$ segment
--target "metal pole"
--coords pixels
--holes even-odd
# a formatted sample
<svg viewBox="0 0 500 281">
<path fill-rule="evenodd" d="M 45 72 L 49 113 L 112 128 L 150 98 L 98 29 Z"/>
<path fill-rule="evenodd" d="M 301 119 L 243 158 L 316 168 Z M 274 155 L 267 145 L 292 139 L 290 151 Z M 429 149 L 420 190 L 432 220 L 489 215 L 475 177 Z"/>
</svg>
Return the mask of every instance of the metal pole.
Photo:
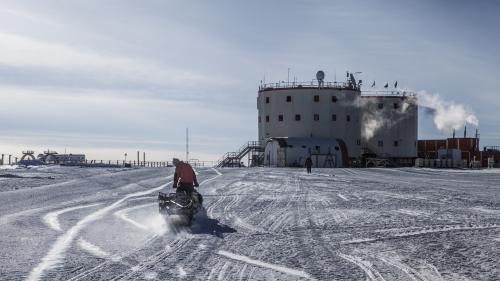
<svg viewBox="0 0 500 281">
<path fill-rule="evenodd" d="M 140 163 L 140 151 L 137 151 L 137 164 L 139 167 Z"/>
<path fill-rule="evenodd" d="M 143 152 L 143 158 L 144 166 L 146 166 L 146 154 L 147 153 Z"/>
<path fill-rule="evenodd" d="M 189 132 L 187 127 L 186 129 L 186 161 L 188 164 L 189 160 Z"/>
<path fill-rule="evenodd" d="M 4 154 L 1 154 L 1 158 L 0 165 L 4 165 Z"/>
<path fill-rule="evenodd" d="M 9 161 L 8 162 L 10 166 L 11 164 L 11 159 L 12 155 L 9 155 Z"/>
<path fill-rule="evenodd" d="M 290 68 L 288 68 L 287 84 L 287 88 L 289 84 L 290 72 Z"/>
</svg>

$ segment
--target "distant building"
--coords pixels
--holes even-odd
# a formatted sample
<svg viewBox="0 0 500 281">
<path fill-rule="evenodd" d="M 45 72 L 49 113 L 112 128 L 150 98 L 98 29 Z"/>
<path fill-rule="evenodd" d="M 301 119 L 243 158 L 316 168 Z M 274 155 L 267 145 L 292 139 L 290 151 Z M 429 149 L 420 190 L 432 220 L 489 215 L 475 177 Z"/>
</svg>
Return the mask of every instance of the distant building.
<svg viewBox="0 0 500 281">
<path fill-rule="evenodd" d="M 498 166 L 500 165 L 500 147 L 490 146 L 492 147 L 485 147 L 481 151 L 479 143 L 480 141 L 479 136 L 477 132 L 475 137 L 455 137 L 444 139 L 418 140 L 418 158 L 425 160 L 427 160 L 422 162 L 421 166 L 439 167 L 443 167 L 443 160 L 450 160 L 451 162 L 446 164 L 447 166 L 456 167 L 470 167 L 471 163 L 479 167 Z"/>
<path fill-rule="evenodd" d="M 87 160 L 84 154 L 59 154 L 55 151 L 51 151 L 49 150 L 42 153 L 44 154 L 39 154 L 37 158 L 47 164 L 54 164 L 75 163 L 83 163 Z"/>
<path fill-rule="evenodd" d="M 361 81 L 356 81 L 350 73 L 346 82 L 323 82 L 324 74 L 321 70 L 317 75 L 317 79 L 309 82 L 286 82 L 267 84 L 262 84 L 259 88 L 257 100 L 258 118 L 258 140 L 266 144 L 264 159 L 272 159 L 271 155 L 265 153 L 274 153 L 275 148 L 268 148 L 267 145 L 275 147 L 278 140 L 292 142 L 293 148 L 281 146 L 296 156 L 283 158 L 278 162 L 282 166 L 295 165 L 295 162 L 311 156 L 315 153 L 314 148 L 326 143 L 342 143 L 345 148 L 338 147 L 346 161 L 336 161 L 343 166 L 348 166 L 364 157 L 386 158 L 403 165 L 411 165 L 417 154 L 417 146 L 418 111 L 415 94 L 396 91 L 382 91 L 366 93 L 361 93 Z M 305 145 L 307 149 L 299 149 Z M 268 164 L 273 162 L 264 160 Z M 298 141 L 305 142 L 299 145 Z"/>
</svg>

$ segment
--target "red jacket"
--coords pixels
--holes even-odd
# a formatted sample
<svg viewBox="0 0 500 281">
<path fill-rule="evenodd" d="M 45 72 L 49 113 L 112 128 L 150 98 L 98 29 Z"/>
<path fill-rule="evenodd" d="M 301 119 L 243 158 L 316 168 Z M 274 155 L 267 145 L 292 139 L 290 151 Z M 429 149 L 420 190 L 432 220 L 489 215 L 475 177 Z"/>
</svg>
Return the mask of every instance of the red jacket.
<svg viewBox="0 0 500 281">
<path fill-rule="evenodd" d="M 177 164 L 174 176 L 174 187 L 176 187 L 178 182 L 185 184 L 190 184 L 196 186 L 198 186 L 196 175 L 193 169 L 190 164 L 182 162 Z"/>
<path fill-rule="evenodd" d="M 305 166 L 308 167 L 312 167 L 312 163 L 313 165 L 312 160 L 311 158 L 307 158 L 305 162 Z"/>
</svg>

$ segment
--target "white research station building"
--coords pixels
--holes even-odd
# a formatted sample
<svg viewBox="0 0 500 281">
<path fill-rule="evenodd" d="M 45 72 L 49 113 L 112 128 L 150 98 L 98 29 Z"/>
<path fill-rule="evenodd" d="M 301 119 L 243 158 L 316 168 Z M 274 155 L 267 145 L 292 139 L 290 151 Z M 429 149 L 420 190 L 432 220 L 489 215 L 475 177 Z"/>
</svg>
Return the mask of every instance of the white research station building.
<svg viewBox="0 0 500 281">
<path fill-rule="evenodd" d="M 316 79 L 309 82 L 286 82 L 267 84 L 262 84 L 259 88 L 257 100 L 258 118 L 258 138 L 264 147 L 263 161 L 265 166 L 287 167 L 292 166 L 303 166 L 305 161 L 309 156 L 313 161 L 313 167 L 346 167 L 359 165 L 361 160 L 384 159 L 396 165 L 412 165 L 417 155 L 418 107 L 415 94 L 398 91 L 361 91 L 361 81 L 356 81 L 352 73 L 347 75 L 347 82 L 325 82 L 323 71 L 318 71 Z"/>
</svg>

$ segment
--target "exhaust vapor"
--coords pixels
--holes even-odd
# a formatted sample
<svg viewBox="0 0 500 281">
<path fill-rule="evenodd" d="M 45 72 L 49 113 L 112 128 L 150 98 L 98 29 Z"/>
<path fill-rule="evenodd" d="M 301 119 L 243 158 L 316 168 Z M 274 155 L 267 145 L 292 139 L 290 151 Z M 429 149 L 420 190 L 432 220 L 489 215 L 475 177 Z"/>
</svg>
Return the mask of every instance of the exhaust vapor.
<svg viewBox="0 0 500 281">
<path fill-rule="evenodd" d="M 431 94 L 425 91 L 418 91 L 416 99 L 408 99 L 401 104 L 401 108 L 398 113 L 388 114 L 378 110 L 365 110 L 362 116 L 362 138 L 366 141 L 370 140 L 382 127 L 390 128 L 396 125 L 405 119 L 409 117 L 406 113 L 411 104 L 416 103 L 419 107 L 424 109 L 424 113 L 432 116 L 435 127 L 440 131 L 445 133 L 449 133 L 455 130 L 463 128 L 466 125 L 472 125 L 476 127 L 479 125 L 479 119 L 469 108 L 462 104 L 452 101 L 444 100 L 439 94 Z M 376 101 L 362 98 L 356 101 L 354 105 L 363 109 L 376 107 Z"/>
<path fill-rule="evenodd" d="M 355 106 L 359 107 L 363 110 L 362 119 L 362 127 L 361 135 L 363 140 L 367 141 L 373 138 L 376 133 L 383 127 L 388 128 L 388 129 L 398 124 L 410 116 L 406 114 L 410 106 L 415 104 L 415 99 L 411 98 L 407 98 L 404 102 L 401 103 L 401 108 L 396 112 L 389 114 L 386 112 L 375 109 L 379 101 L 368 99 L 361 98 L 356 101 Z M 365 110 L 370 108 L 372 110 Z"/>
<path fill-rule="evenodd" d="M 462 128 L 467 124 L 473 125 L 477 127 L 479 125 L 479 121 L 476 115 L 462 104 L 458 104 L 452 101 L 446 101 L 436 94 L 430 94 L 425 91 L 420 91 L 418 94 L 418 105 L 423 108 L 425 113 L 432 115 L 434 123 L 437 129 L 443 132 L 449 133 L 455 130 Z"/>
</svg>

